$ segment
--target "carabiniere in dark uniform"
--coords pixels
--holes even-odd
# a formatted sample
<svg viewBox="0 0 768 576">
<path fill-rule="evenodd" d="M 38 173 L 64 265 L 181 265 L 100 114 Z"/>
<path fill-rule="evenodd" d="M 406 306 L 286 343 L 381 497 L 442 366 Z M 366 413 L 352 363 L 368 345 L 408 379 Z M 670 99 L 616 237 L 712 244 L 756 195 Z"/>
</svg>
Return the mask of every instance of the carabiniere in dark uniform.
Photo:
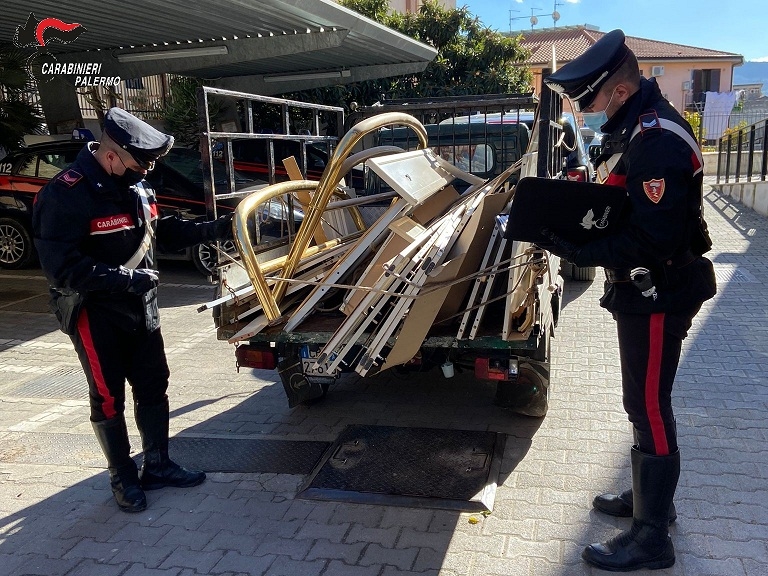
<svg viewBox="0 0 768 576">
<path fill-rule="evenodd" d="M 192 486 L 205 480 L 205 473 L 184 470 L 168 458 L 169 403 L 166 393 L 169 376 L 158 312 L 155 240 L 169 251 L 231 236 L 231 214 L 212 222 L 198 223 L 173 216 L 160 218 L 154 190 L 142 179 L 155 160 L 169 151 L 174 139 L 117 107 L 106 113 L 102 143 L 88 143 L 70 167 L 56 176 L 38 193 L 33 211 L 35 243 L 43 269 L 51 287 L 51 307 L 74 345 L 89 384 L 90 419 L 108 462 L 113 493 L 121 510 L 135 512 L 147 507 L 143 490 L 172 486 Z M 139 475 L 131 457 L 124 415 L 126 379 L 132 386 L 136 422 L 142 438 L 144 464 Z M 132 160 L 142 171 L 128 168 Z"/>
<path fill-rule="evenodd" d="M 605 266 L 608 283 L 601 304 L 607 309 L 619 312 L 684 312 L 716 294 L 711 262 L 702 256 L 711 245 L 701 212 L 702 200 L 703 167 L 695 152 L 680 136 L 661 126 L 661 118 L 673 122 L 693 138 L 691 127 L 663 97 L 655 80 L 642 78 L 640 88 L 602 128 L 607 132 L 602 144 L 602 154 L 594 163 L 601 171 L 613 155 L 621 154 L 621 158 L 602 183 L 625 187 L 629 195 L 631 208 L 626 225 L 620 233 L 591 243 L 580 250 L 576 264 Z M 644 296 L 632 283 L 630 272 L 637 267 L 647 268 L 657 290 L 657 298 Z M 630 137 L 638 127 L 639 131 L 630 142 Z"/>
<path fill-rule="evenodd" d="M 595 510 L 616 516 L 633 516 L 632 528 L 613 539 L 588 546 L 581 555 L 588 563 L 610 571 L 667 568 L 675 563 L 674 549 L 666 526 L 677 518 L 672 500 L 681 468 L 671 394 L 684 339 L 702 303 L 716 294 L 716 285 L 712 263 L 702 255 L 712 247 L 702 213 L 703 158 L 690 126 L 662 95 L 654 79 L 641 78 L 636 57 L 626 45 L 623 31 L 615 30 L 602 36 L 588 51 L 544 79 L 554 91 L 569 97 L 586 124 L 605 134 L 600 157 L 595 162 L 599 182 L 627 189 L 629 210 L 618 232 L 578 247 L 550 233 L 546 237 L 555 252 L 579 267 L 604 266 L 607 280 L 600 304 L 612 312 L 617 325 L 624 407 L 633 426 L 635 443 L 631 448 L 632 488 L 618 495 L 604 494 L 594 498 Z"/>
</svg>

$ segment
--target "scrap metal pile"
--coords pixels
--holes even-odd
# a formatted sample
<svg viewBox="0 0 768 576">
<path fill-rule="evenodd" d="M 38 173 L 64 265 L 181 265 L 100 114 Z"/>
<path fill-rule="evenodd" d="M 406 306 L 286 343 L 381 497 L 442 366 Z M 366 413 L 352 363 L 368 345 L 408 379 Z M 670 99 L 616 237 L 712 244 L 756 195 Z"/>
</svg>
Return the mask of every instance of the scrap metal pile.
<svg viewBox="0 0 768 576">
<path fill-rule="evenodd" d="M 403 113 L 387 113 L 364 120 L 352 128 L 341 140 L 320 181 L 296 180 L 273 185 L 248 195 L 237 208 L 233 226 L 241 261 L 227 264 L 220 271 L 223 290 L 221 297 L 203 306 L 200 310 L 215 308 L 219 328 L 233 344 L 263 332 L 304 335 L 296 341 L 307 342 L 307 332 L 324 332 L 330 336 L 320 340 L 311 373 L 331 374 L 345 368 L 366 376 L 407 362 L 417 354 L 426 336 L 437 331 L 455 340 L 472 340 L 490 331 L 504 340 L 526 340 L 536 320 L 537 285 L 554 286 L 556 273 L 550 270 L 541 250 L 532 245 L 505 239 L 504 228 L 520 162 L 489 181 L 461 171 L 428 149 L 424 127 L 413 117 Z M 286 254 L 256 254 L 260 239 L 252 237 L 247 222 L 260 205 L 290 193 L 303 206 L 305 217 Z M 397 193 L 379 218 L 366 227 L 357 208 L 359 203 L 345 198 L 339 186 L 342 176 L 362 160 Z M 410 126 L 419 138 L 419 150 L 393 153 L 392 147 L 370 149 L 352 156 L 351 151 L 365 135 L 395 123 Z M 460 195 L 453 183 L 467 183 L 470 187 Z M 340 217 L 345 209 L 351 217 Z"/>
</svg>

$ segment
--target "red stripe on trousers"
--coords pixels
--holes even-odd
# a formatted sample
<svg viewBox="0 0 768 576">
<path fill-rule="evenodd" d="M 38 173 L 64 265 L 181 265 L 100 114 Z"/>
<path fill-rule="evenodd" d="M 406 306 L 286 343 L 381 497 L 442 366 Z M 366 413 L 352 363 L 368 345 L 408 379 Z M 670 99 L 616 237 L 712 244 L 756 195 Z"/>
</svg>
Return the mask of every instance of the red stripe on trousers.
<svg viewBox="0 0 768 576">
<path fill-rule="evenodd" d="M 647 366 L 645 393 L 646 409 L 648 416 L 655 448 L 656 455 L 668 455 L 669 451 L 664 424 L 661 416 L 659 402 L 659 391 L 663 343 L 664 323 L 665 315 L 661 313 L 651 314 L 650 321 L 649 356 Z"/>
<path fill-rule="evenodd" d="M 77 324 L 78 331 L 86 353 L 92 374 L 97 390 L 103 399 L 101 408 L 107 419 L 113 418 L 116 414 L 114 406 L 114 398 L 110 393 L 107 387 L 93 340 L 89 325 L 87 312 L 84 308 L 80 314 Z"/>
</svg>

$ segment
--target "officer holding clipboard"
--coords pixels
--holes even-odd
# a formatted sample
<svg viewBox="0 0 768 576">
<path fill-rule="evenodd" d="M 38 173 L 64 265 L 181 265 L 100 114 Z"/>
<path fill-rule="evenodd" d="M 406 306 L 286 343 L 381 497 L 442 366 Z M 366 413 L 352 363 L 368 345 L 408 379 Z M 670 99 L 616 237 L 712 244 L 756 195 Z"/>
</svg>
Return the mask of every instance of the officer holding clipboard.
<svg viewBox="0 0 768 576">
<path fill-rule="evenodd" d="M 684 339 L 702 303 L 717 293 L 712 263 L 702 255 L 712 246 L 702 215 L 703 163 L 701 153 L 690 126 L 662 95 L 655 80 L 642 78 L 636 57 L 627 45 L 621 29 L 606 33 L 583 54 L 543 80 L 552 90 L 570 99 L 586 125 L 604 134 L 601 156 L 595 160 L 599 182 L 627 190 L 628 214 L 613 232 L 579 246 L 563 238 L 553 229 L 543 230 L 542 244 L 578 267 L 604 266 L 607 280 L 600 305 L 612 312 L 617 326 L 624 407 L 633 426 L 635 442 L 630 449 L 632 487 L 619 495 L 606 494 L 595 497 L 593 507 L 601 513 L 632 518 L 631 528 L 606 542 L 589 545 L 581 555 L 587 563 L 609 571 L 667 568 L 675 563 L 675 552 L 667 527 L 677 516 L 672 502 L 680 471 L 680 458 L 671 395 Z"/>
</svg>

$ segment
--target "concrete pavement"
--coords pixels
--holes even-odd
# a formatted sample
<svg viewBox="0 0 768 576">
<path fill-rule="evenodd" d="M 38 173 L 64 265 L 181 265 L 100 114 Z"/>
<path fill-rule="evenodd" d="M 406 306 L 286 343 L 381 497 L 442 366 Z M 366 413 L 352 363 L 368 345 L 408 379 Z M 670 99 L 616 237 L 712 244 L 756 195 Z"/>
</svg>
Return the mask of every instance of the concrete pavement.
<svg viewBox="0 0 768 576">
<path fill-rule="evenodd" d="M 508 436 L 493 513 L 487 516 L 423 509 L 300 500 L 295 497 L 304 475 L 212 473 L 205 484 L 188 490 L 167 489 L 148 493 L 149 509 L 131 516 L 115 507 L 88 418 L 86 394 L 76 398 L 66 389 L 30 393 L 30 384 L 58 374 L 77 379 L 77 360 L 69 342 L 45 311 L 40 271 L 0 272 L 0 575 L 191 576 L 195 575 L 386 576 L 413 574 L 436 576 L 561 576 L 602 574 L 584 565 L 579 555 L 586 544 L 613 536 L 630 523 L 593 514 L 590 503 L 595 493 L 628 487 L 631 431 L 621 405 L 615 330 L 609 314 L 597 305 L 602 283 L 567 283 L 565 305 L 554 344 L 550 412 L 542 420 L 510 415 L 492 405 L 494 388 L 462 376 L 446 381 L 438 371 L 406 379 L 391 373 L 372 379 L 345 378 L 333 387 L 324 403 L 288 410 L 276 373 L 235 369 L 232 346 L 218 341 L 209 315 L 194 312 L 212 293 L 192 271 L 171 266 L 163 270 L 160 298 L 164 334 L 171 370 L 171 434 L 209 438 L 252 438 L 332 441 L 349 423 L 500 431 Z M 711 254 L 719 277 L 719 296 L 705 304 L 686 340 L 674 397 L 683 466 L 677 497 L 678 521 L 671 529 L 677 553 L 675 567 L 655 573 L 685 576 L 768 576 L 768 417 L 768 292 L 768 220 L 709 190 L 704 208 L 716 246 Z M 71 435 L 56 463 L 40 462 L 25 440 L 32 434 L 36 440 Z"/>
</svg>

